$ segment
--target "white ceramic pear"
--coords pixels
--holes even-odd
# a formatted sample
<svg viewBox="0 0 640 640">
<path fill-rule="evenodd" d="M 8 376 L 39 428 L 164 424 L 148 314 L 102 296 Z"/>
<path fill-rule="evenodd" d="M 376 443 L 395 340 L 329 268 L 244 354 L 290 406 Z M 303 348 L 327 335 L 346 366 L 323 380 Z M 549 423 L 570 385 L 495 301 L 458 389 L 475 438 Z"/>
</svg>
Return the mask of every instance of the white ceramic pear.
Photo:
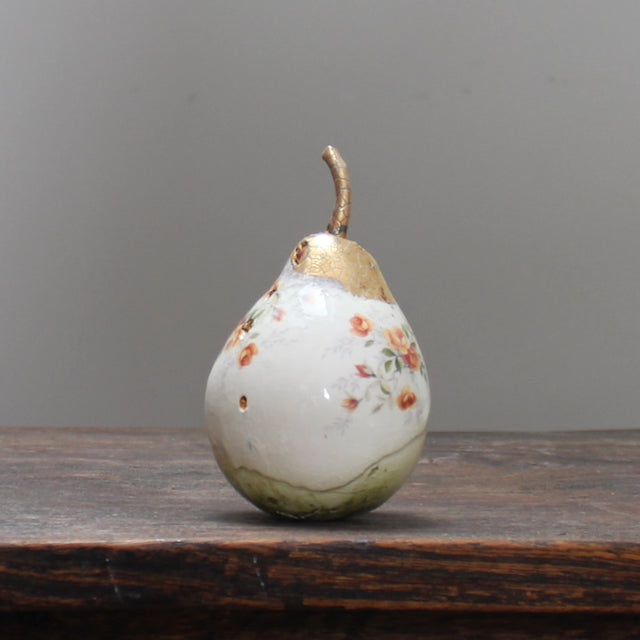
<svg viewBox="0 0 640 640">
<path fill-rule="evenodd" d="M 334 519 L 378 507 L 402 485 L 413 469 L 423 449 L 431 397 L 425 365 L 413 331 L 392 296 L 373 257 L 356 243 L 346 239 L 350 208 L 350 183 L 346 165 L 335 148 L 329 147 L 322 153 L 332 172 L 336 190 L 336 205 L 327 231 L 308 236 L 297 245 L 277 280 L 239 322 L 213 365 L 206 388 L 206 425 L 216 460 L 230 483 L 252 503 L 267 512 L 296 519 Z"/>
</svg>

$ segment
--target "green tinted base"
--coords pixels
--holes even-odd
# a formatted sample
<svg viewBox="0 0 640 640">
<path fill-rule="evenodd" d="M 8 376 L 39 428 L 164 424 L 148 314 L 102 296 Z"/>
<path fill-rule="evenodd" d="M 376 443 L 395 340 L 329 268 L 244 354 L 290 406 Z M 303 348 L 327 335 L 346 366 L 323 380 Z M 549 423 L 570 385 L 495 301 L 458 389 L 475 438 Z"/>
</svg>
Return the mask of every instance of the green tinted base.
<svg viewBox="0 0 640 640">
<path fill-rule="evenodd" d="M 400 488 L 415 466 L 422 452 L 426 433 L 422 433 L 397 450 L 377 460 L 356 477 L 343 485 L 323 490 L 317 490 L 266 476 L 259 472 L 245 467 L 233 467 L 226 456 L 218 449 L 214 448 L 217 461 L 225 475 L 238 492 L 259 508 L 273 515 L 298 520 L 332 520 L 371 510 L 379 506 Z"/>
</svg>

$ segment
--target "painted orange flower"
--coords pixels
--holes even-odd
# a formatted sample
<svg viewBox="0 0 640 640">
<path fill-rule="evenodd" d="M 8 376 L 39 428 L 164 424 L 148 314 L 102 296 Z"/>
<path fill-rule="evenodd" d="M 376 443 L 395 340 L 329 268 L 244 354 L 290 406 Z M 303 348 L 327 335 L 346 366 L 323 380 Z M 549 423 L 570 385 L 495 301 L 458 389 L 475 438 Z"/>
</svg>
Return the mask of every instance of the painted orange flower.
<svg viewBox="0 0 640 640">
<path fill-rule="evenodd" d="M 417 397 L 415 393 L 410 386 L 406 386 L 402 388 L 396 400 L 398 406 L 401 410 L 405 410 L 410 408 L 415 405 L 417 401 Z"/>
<path fill-rule="evenodd" d="M 368 318 L 364 316 L 359 314 L 355 314 L 350 320 L 351 328 L 351 332 L 358 336 L 363 337 L 367 336 L 374 328 L 374 323 Z"/>
<path fill-rule="evenodd" d="M 225 351 L 236 345 L 242 340 L 244 336 L 244 332 L 243 327 L 246 322 L 246 314 L 233 331 L 227 342 L 225 346 Z"/>
<path fill-rule="evenodd" d="M 353 412 L 358 406 L 360 401 L 355 398 L 351 397 L 344 399 L 341 405 L 341 406 L 348 410 L 349 412 Z"/>
<path fill-rule="evenodd" d="M 281 308 L 275 308 L 273 312 L 273 319 L 279 322 L 283 319 L 286 314 L 285 310 Z"/>
<path fill-rule="evenodd" d="M 269 290 L 265 293 L 265 297 L 270 297 L 275 293 L 277 292 L 280 283 L 280 279 L 278 278 L 273 284 Z"/>
<path fill-rule="evenodd" d="M 255 342 L 251 342 L 242 349 L 238 357 L 238 361 L 241 368 L 250 364 L 253 358 L 258 352 L 258 348 Z"/>
<path fill-rule="evenodd" d="M 365 378 L 373 377 L 375 375 L 373 371 L 367 365 L 363 364 L 356 364 L 355 367 L 357 371 L 357 375 L 360 377 Z"/>
<path fill-rule="evenodd" d="M 411 346 L 409 341 L 403 330 L 399 327 L 394 327 L 391 329 L 385 329 L 384 334 L 391 348 L 403 355 L 407 354 Z"/>
<path fill-rule="evenodd" d="M 408 366 L 411 371 L 416 371 L 420 368 L 422 363 L 420 355 L 415 345 L 411 344 L 407 352 L 401 356 L 404 363 Z"/>
</svg>

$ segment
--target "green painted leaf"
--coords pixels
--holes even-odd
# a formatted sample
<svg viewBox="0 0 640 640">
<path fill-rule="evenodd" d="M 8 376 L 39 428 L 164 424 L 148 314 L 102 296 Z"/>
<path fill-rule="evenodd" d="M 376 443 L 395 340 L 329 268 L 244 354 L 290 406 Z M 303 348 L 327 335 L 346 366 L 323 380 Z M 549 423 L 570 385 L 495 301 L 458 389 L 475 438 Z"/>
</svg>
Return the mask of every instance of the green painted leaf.
<svg viewBox="0 0 640 640">
<path fill-rule="evenodd" d="M 391 393 L 391 389 L 389 385 L 384 381 L 380 381 L 380 385 L 382 392 L 386 395 L 390 395 Z"/>
<path fill-rule="evenodd" d="M 372 413 L 375 413 L 379 411 L 384 405 L 384 403 L 379 403 L 373 408 Z"/>
<path fill-rule="evenodd" d="M 385 367 L 385 371 L 388 372 L 390 371 L 393 365 L 394 360 L 391 359 L 386 361 L 384 367 Z"/>
<path fill-rule="evenodd" d="M 382 351 L 383 354 L 389 357 L 395 357 L 395 352 L 388 348 L 384 348 Z"/>
<path fill-rule="evenodd" d="M 395 361 L 395 367 L 398 372 L 401 372 L 403 367 L 402 366 L 402 362 L 400 358 L 396 358 Z"/>
<path fill-rule="evenodd" d="M 375 341 L 372 339 L 370 339 L 365 342 L 365 347 L 368 347 L 373 345 Z"/>
</svg>

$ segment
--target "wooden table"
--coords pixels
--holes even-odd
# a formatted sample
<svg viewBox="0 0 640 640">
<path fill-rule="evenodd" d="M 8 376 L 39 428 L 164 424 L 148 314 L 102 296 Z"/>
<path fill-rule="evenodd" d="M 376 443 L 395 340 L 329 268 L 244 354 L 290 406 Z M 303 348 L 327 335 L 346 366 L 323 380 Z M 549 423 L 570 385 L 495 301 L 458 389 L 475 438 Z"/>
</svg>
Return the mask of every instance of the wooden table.
<svg viewBox="0 0 640 640">
<path fill-rule="evenodd" d="M 640 431 L 541 433 L 434 433 L 429 436 L 425 454 L 412 478 L 387 504 L 372 513 L 333 523 L 288 523 L 264 515 L 235 494 L 217 470 L 204 431 L 188 429 L 3 428 L 0 433 L 0 636 L 14 638 L 313 638 L 640 638 Z"/>
</svg>

